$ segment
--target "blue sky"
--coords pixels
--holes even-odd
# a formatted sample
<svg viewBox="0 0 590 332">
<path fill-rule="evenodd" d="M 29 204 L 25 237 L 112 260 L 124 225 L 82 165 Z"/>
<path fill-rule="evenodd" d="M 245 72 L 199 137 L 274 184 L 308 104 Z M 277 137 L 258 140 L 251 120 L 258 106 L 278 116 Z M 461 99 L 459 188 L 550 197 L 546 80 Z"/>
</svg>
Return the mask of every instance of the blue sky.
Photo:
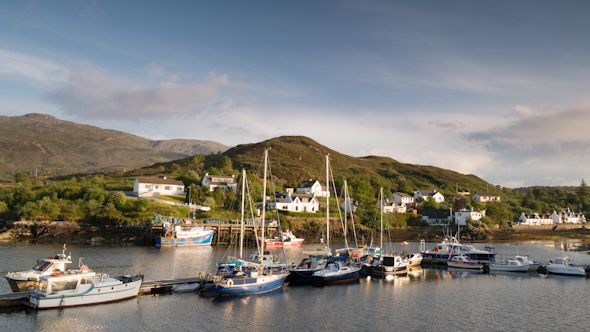
<svg viewBox="0 0 590 332">
<path fill-rule="evenodd" d="M 16 116 L 34 112 L 51 114 L 61 119 L 124 131 L 153 139 L 191 138 L 217 141 L 227 145 L 256 142 L 283 135 L 300 135 L 309 137 L 333 149 L 352 156 L 381 155 L 406 163 L 436 166 L 478 176 L 491 183 L 508 187 L 535 185 L 579 185 L 581 179 L 590 180 L 590 79 L 590 38 L 590 3 L 579 1 L 149 1 L 4 1 L 0 5 L 0 115 Z"/>
</svg>

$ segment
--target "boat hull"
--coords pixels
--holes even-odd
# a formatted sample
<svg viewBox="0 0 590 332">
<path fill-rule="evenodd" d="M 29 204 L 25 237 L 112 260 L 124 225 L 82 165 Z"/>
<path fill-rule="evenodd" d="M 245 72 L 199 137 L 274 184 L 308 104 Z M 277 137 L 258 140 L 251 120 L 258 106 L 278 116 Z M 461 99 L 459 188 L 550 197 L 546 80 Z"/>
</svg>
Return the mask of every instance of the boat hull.
<svg viewBox="0 0 590 332">
<path fill-rule="evenodd" d="M 319 285 L 323 285 L 340 284 L 352 282 L 359 280 L 360 270 L 361 269 L 347 273 L 338 274 L 322 276 L 314 276 L 314 283 Z"/>
<path fill-rule="evenodd" d="M 548 264 L 546 267 L 547 272 L 553 274 L 572 276 L 586 276 L 586 272 L 585 272 L 584 268 L 578 267 L 568 266 L 564 266 L 557 264 Z"/>
<path fill-rule="evenodd" d="M 529 265 L 516 265 L 496 264 L 490 264 L 489 267 L 490 272 L 527 272 L 529 269 Z"/>
<path fill-rule="evenodd" d="M 479 263 L 459 262 L 452 262 L 450 261 L 446 263 L 449 267 L 467 269 L 481 269 L 483 268 L 483 264 Z"/>
<path fill-rule="evenodd" d="M 378 266 L 374 268 L 372 275 L 376 277 L 378 277 L 390 275 L 398 275 L 407 274 L 408 270 L 406 266 L 402 267 L 386 267 Z"/>
<path fill-rule="evenodd" d="M 93 287 L 92 289 L 82 294 L 63 295 L 49 295 L 45 296 L 36 293 L 32 293 L 29 299 L 30 305 L 36 309 L 52 309 L 70 307 L 92 305 L 115 302 L 131 299 L 138 295 L 142 280 L 138 280 L 116 285 L 110 285 Z"/>
<path fill-rule="evenodd" d="M 320 268 L 316 268 L 318 269 L 309 269 L 291 270 L 287 280 L 294 284 L 302 284 L 313 283 L 315 282 L 315 278 L 313 276 L 314 273 L 322 269 Z"/>
<path fill-rule="evenodd" d="M 7 277 L 8 283 L 11 288 L 12 292 L 17 292 L 28 291 L 30 287 L 35 288 L 38 286 L 38 280 L 20 280 L 12 279 Z"/>
<path fill-rule="evenodd" d="M 455 254 L 450 255 L 447 253 L 439 253 L 426 252 L 422 253 L 423 257 L 422 263 L 446 263 L 451 257 L 457 255 Z M 462 253 L 472 260 L 479 261 L 486 263 L 495 262 L 495 253 Z"/>
<path fill-rule="evenodd" d="M 276 241 L 272 241 L 266 240 L 265 243 L 265 247 L 268 248 L 282 248 L 283 246 L 287 247 L 292 246 L 301 246 L 301 245 L 304 240 L 302 239 L 299 241 L 288 241 L 284 242 Z"/>
<path fill-rule="evenodd" d="M 201 236 L 190 238 L 176 238 L 160 237 L 156 237 L 156 247 L 189 247 L 210 246 L 212 241 L 214 230 L 204 231 L 206 233 Z"/>
<path fill-rule="evenodd" d="M 269 292 L 274 290 L 280 288 L 288 276 L 289 274 L 285 273 L 284 275 L 276 275 L 275 278 L 267 278 L 261 282 L 256 282 L 251 279 L 257 279 L 255 278 L 237 279 L 233 280 L 234 285 L 230 286 L 222 284 L 217 284 L 212 287 L 213 291 L 223 296 L 239 296 L 259 294 Z"/>
</svg>

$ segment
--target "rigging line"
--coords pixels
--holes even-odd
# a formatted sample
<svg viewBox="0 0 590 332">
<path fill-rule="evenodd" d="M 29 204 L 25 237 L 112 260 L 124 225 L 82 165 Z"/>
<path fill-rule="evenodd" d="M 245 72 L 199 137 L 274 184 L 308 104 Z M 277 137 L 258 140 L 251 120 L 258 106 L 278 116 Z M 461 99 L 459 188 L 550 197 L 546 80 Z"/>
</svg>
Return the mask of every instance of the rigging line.
<svg viewBox="0 0 590 332">
<path fill-rule="evenodd" d="M 284 259 L 286 260 L 285 248 L 283 238 L 283 232 L 281 223 L 279 213 L 277 206 L 276 195 L 276 188 L 275 183 L 273 179 L 270 160 L 268 160 L 268 166 L 269 176 L 271 180 L 271 186 L 273 194 L 275 207 L 275 211 L 277 216 L 277 220 L 279 233 L 279 237 L 281 241 L 282 250 Z"/>
<path fill-rule="evenodd" d="M 257 241 L 258 237 L 257 232 L 255 218 L 254 220 L 253 204 L 248 181 L 246 181 L 246 188 L 250 210 L 251 218 L 253 224 L 254 234 L 254 238 L 259 254 L 260 250 L 259 241 Z"/>
<path fill-rule="evenodd" d="M 342 229 L 343 229 L 344 236 L 345 242 L 345 247 L 348 248 L 348 245 L 346 233 L 346 223 L 342 215 L 339 202 L 337 191 L 335 185 L 331 164 L 329 164 L 329 172 L 331 176 L 332 180 L 332 186 L 335 194 L 334 195 L 335 198 Z M 329 183 L 326 187 L 326 189 L 329 193 L 330 190 Z M 327 198 L 327 204 L 329 204 L 329 195 Z"/>
</svg>

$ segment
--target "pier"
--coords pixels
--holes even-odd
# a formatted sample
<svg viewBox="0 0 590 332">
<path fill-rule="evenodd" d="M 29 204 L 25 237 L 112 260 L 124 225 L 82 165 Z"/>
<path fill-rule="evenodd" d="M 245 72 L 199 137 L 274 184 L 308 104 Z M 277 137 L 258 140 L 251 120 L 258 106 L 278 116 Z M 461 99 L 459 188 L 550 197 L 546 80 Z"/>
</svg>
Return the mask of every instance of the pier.
<svg viewBox="0 0 590 332">
<path fill-rule="evenodd" d="M 241 223 L 223 223 L 219 222 L 217 223 L 193 224 L 176 224 L 179 226 L 201 225 L 204 226 L 209 227 L 215 231 L 212 242 L 212 245 L 228 245 L 235 244 L 234 241 L 238 238 L 241 228 Z M 255 245 L 255 238 L 254 234 L 261 234 L 262 226 L 253 224 L 244 224 L 244 238 L 246 247 Z M 152 244 L 155 243 L 155 237 L 162 235 L 162 223 L 157 223 L 148 225 L 148 243 Z M 278 230 L 278 225 L 264 225 L 265 234 L 275 234 Z"/>
</svg>

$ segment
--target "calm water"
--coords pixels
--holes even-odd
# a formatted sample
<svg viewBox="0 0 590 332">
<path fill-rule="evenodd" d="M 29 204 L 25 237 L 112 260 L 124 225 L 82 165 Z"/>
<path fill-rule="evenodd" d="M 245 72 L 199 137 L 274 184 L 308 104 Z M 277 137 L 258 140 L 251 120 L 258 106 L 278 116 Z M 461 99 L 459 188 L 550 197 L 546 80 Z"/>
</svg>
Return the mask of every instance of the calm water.
<svg viewBox="0 0 590 332">
<path fill-rule="evenodd" d="M 160 331 L 164 330 L 181 331 L 390 331 L 398 330 L 421 331 L 553 331 L 589 330 L 586 319 L 590 279 L 573 277 L 546 276 L 537 274 L 482 274 L 450 271 L 443 269 L 418 268 L 407 276 L 387 279 L 362 278 L 358 283 L 325 287 L 284 285 L 280 290 L 261 295 L 244 297 L 204 297 L 197 293 L 145 296 L 123 302 L 95 306 L 43 311 L 28 310 L 0 314 L 0 330 L 5 331 Z M 146 247 L 99 245 L 68 245 L 75 267 L 79 257 L 95 271 L 116 274 L 142 272 L 147 280 L 195 276 L 202 271 L 213 271 L 213 265 L 227 253 L 227 248 L 174 248 L 158 249 Z M 0 243 L 0 273 L 28 270 L 41 258 L 61 253 L 61 244 Z M 546 261 L 554 259 L 566 251 L 587 249 L 583 243 L 573 242 L 546 242 L 511 244 L 494 244 L 497 252 L 505 254 L 527 253 L 536 261 Z M 300 249 L 290 248 L 287 252 L 288 260 L 298 262 Z M 11 292 L 5 279 L 0 284 L 0 293 Z M 407 247 L 409 252 L 418 251 L 418 243 L 410 243 Z M 316 245 L 305 245 L 305 249 L 315 249 Z M 476 244 L 476 248 L 483 248 L 486 244 Z"/>
</svg>

